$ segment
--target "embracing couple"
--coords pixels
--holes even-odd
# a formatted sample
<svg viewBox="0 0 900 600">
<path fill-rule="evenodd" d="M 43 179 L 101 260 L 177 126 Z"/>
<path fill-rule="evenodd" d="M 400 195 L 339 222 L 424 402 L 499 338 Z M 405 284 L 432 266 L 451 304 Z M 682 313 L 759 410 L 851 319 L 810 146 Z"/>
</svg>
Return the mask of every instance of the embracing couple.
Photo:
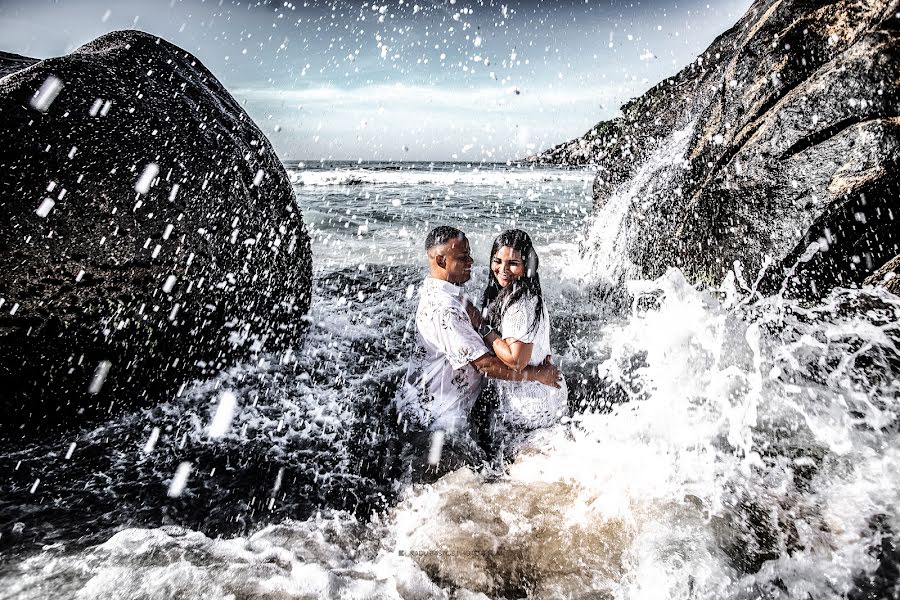
<svg viewBox="0 0 900 600">
<path fill-rule="evenodd" d="M 427 471 L 435 475 L 476 461 L 480 450 L 469 434 L 472 411 L 488 376 L 496 390 L 497 404 L 490 418 L 489 434 L 493 446 L 507 446 L 527 432 L 554 424 L 568 412 L 566 383 L 550 358 L 549 321 L 538 274 L 539 261 L 529 236 L 521 230 L 508 230 L 496 238 L 491 249 L 489 282 L 476 308 L 461 287 L 470 279 L 473 262 L 466 234 L 453 227 L 441 226 L 429 232 L 425 243 L 430 275 L 423 281 L 415 320 L 416 328 L 415 345 L 405 378 L 394 401 L 407 443 L 405 462 L 412 471 Z"/>
</svg>

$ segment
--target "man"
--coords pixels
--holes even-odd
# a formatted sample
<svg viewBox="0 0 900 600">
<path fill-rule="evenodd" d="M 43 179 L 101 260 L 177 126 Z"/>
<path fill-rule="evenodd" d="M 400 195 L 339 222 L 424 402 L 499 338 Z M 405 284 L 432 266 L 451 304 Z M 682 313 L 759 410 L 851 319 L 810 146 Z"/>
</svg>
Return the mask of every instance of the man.
<svg viewBox="0 0 900 600">
<path fill-rule="evenodd" d="M 452 439 L 452 450 L 461 450 L 460 445 L 471 446 L 467 435 L 469 414 L 482 389 L 482 374 L 498 379 L 513 380 L 535 380 L 558 388 L 559 370 L 550 362 L 516 372 L 490 353 L 487 345 L 497 333 L 485 331 L 485 340 L 473 327 L 467 311 L 470 305 L 461 286 L 470 279 L 473 261 L 468 240 L 459 229 L 441 225 L 430 232 L 425 243 L 429 264 L 429 275 L 422 284 L 416 318 L 416 341 L 405 378 L 394 400 L 404 431 L 412 432 L 413 444 L 421 447 L 413 451 L 421 454 L 423 442 L 429 441 L 429 463 L 434 467 L 441 457 L 444 434 L 461 434 Z M 446 468 L 454 468 L 466 460 L 455 460 L 451 456 L 439 461 Z M 413 465 L 414 470 L 423 465 Z"/>
</svg>

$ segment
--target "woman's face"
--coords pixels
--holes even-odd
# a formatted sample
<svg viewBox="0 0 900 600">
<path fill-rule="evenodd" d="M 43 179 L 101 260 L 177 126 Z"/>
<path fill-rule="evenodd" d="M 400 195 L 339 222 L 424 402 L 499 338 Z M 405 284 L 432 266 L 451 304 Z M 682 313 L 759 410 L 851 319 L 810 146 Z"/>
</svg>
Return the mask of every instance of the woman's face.
<svg viewBox="0 0 900 600">
<path fill-rule="evenodd" d="M 499 285 L 503 288 L 507 286 L 513 281 L 523 276 L 525 273 L 526 268 L 520 252 L 508 246 L 502 246 L 494 255 L 491 260 L 491 270 Z"/>
</svg>

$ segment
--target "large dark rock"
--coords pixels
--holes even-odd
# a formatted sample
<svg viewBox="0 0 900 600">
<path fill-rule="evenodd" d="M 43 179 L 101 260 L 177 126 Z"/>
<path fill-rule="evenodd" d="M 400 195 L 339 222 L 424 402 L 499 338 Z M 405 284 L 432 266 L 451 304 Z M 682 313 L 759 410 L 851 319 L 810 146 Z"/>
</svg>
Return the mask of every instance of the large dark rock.
<svg viewBox="0 0 900 600">
<path fill-rule="evenodd" d="M 105 35 L 64 57 L 38 61 L 6 54 L 0 60 L 4 68 L 24 67 L 0 79 L 0 273 L 0 404 L 6 436 L 18 429 L 77 422 L 139 404 L 170 398 L 186 380 L 224 366 L 238 352 L 276 351 L 297 342 L 310 301 L 311 260 L 308 237 L 287 176 L 267 139 L 219 82 L 194 56 L 162 40 L 141 32 L 125 31 Z M 54 99 L 45 92 L 54 85 L 59 89 Z"/>
<path fill-rule="evenodd" d="M 864 283 L 874 285 L 879 285 L 896 295 L 900 295 L 900 254 L 883 265 L 876 271 L 867 277 Z"/>
<path fill-rule="evenodd" d="M 855 286 L 900 251 L 900 171 L 900 35 L 900 2 L 757 0 L 740 22 L 723 34 L 692 64 L 622 108 L 623 116 L 597 125 L 582 138 L 560 145 L 532 159 L 546 162 L 596 165 L 598 172 L 594 187 L 595 207 L 600 210 L 610 199 L 625 194 L 630 205 L 621 224 L 620 249 L 625 263 L 635 266 L 641 275 L 657 277 L 670 265 L 680 266 L 693 280 L 718 282 L 738 259 L 746 272 L 758 273 L 769 255 L 773 264 L 762 281 L 763 288 L 778 290 L 790 273 L 789 292 L 815 297 L 836 285 Z M 675 143 L 686 134 L 686 144 Z"/>
<path fill-rule="evenodd" d="M 4 52 L 0 51 L 0 78 L 9 74 L 25 68 L 39 61 L 29 57 L 25 57 L 17 54 Z"/>
</svg>

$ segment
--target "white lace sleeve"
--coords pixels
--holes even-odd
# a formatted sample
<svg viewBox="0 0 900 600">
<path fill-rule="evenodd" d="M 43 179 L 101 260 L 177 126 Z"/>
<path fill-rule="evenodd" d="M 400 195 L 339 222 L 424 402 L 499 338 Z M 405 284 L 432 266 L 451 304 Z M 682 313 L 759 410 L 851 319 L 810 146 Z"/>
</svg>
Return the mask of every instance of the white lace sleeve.
<svg viewBox="0 0 900 600">
<path fill-rule="evenodd" d="M 539 330 L 538 326 L 531 327 L 534 320 L 534 311 L 537 300 L 523 299 L 508 307 L 503 315 L 500 326 L 500 334 L 503 339 L 512 338 L 524 343 L 534 343 Z"/>
</svg>

